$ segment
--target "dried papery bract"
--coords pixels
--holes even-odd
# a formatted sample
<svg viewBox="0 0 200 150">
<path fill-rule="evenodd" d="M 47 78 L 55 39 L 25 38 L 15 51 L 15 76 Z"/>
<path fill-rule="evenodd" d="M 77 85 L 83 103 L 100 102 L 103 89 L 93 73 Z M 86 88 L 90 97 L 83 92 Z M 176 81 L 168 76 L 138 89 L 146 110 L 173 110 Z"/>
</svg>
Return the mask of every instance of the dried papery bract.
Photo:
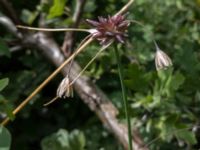
<svg viewBox="0 0 200 150">
<path fill-rule="evenodd" d="M 71 84 L 70 83 L 69 76 L 67 75 L 61 82 L 57 90 L 57 97 L 61 98 L 72 97 L 73 97 L 73 89 Z"/>
<path fill-rule="evenodd" d="M 171 60 L 167 54 L 159 48 L 156 42 L 154 42 L 156 47 L 155 62 L 156 68 L 157 70 L 166 69 L 171 66 L 173 65 Z"/>
<path fill-rule="evenodd" d="M 57 92 L 57 96 L 53 98 L 53 99 L 43 105 L 46 106 L 47 106 L 51 104 L 57 100 L 58 98 L 62 98 L 73 97 L 73 91 L 72 84 L 70 84 L 69 76 L 67 75 L 61 82 L 58 87 Z"/>
</svg>

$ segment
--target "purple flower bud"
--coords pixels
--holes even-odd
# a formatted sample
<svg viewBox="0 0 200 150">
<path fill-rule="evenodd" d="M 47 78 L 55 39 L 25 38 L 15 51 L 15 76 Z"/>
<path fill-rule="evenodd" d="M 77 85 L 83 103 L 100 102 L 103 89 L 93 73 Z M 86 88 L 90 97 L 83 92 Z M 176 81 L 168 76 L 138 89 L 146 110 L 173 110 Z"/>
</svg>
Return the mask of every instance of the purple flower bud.
<svg viewBox="0 0 200 150">
<path fill-rule="evenodd" d="M 101 45 L 105 45 L 107 43 L 112 40 L 114 40 L 121 43 L 124 43 L 125 37 L 127 37 L 126 31 L 130 23 L 128 20 L 127 21 L 123 15 L 119 15 L 115 16 L 111 16 L 113 17 L 108 16 L 107 18 L 99 17 L 98 16 L 98 21 L 90 20 L 88 19 L 85 21 L 89 22 L 87 23 L 95 27 L 95 29 L 90 30 L 93 31 L 93 30 L 96 32 L 91 32 L 92 36 L 99 41 Z"/>
</svg>

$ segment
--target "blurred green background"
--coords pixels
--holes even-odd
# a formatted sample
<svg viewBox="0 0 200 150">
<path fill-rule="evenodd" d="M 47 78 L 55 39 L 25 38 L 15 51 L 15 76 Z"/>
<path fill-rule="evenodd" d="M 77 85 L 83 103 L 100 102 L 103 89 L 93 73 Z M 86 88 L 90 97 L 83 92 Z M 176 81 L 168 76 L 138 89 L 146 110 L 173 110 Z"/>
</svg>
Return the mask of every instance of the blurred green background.
<svg viewBox="0 0 200 150">
<path fill-rule="evenodd" d="M 125 77 L 125 81 L 128 92 L 129 105 L 132 125 L 137 128 L 141 134 L 143 139 L 150 149 L 155 150 L 196 150 L 200 148 L 200 132 L 199 128 L 200 102 L 200 54 L 199 50 L 200 38 L 200 0 L 135 0 L 134 4 L 129 8 L 128 20 L 136 20 L 142 23 L 144 27 L 132 23 L 129 28 L 127 42 L 121 49 L 121 54 Z M 7 126 L 12 136 L 11 150 L 81 150 L 122 150 L 122 147 L 113 136 L 102 125 L 98 119 L 79 98 L 76 94 L 72 100 L 64 99 L 56 102 L 48 107 L 42 107 L 43 104 L 55 96 L 57 86 L 62 79 L 62 75 L 58 75 L 37 97 L 16 116 L 16 120 Z M 6 114 L 12 118 L 11 110 L 32 92 L 55 68 L 35 49 L 25 49 L 11 53 L 7 43 L 16 39 L 2 27 L 0 27 L 0 114 L 1 118 Z M 42 4 L 39 0 L 31 1 L 19 1 L 11 0 L 13 6 L 17 12 L 22 22 L 30 26 L 38 26 L 39 15 L 42 13 L 46 14 L 45 23 L 51 28 L 68 27 L 72 24 L 72 16 L 75 9 L 76 1 L 64 0 L 50 0 Z M 118 78 L 116 61 L 113 55 L 113 48 L 109 47 L 106 51 L 102 53 L 92 65 L 87 70 L 85 74 L 91 77 L 98 86 L 105 92 L 120 111 L 118 117 L 121 122 L 125 121 L 119 81 Z M 125 0 L 97 0 L 87 0 L 81 22 L 80 28 L 90 28 L 84 21 L 86 18 L 95 19 L 99 16 L 106 16 L 115 14 L 127 1 Z M 155 47 L 153 43 L 154 38 L 156 40 L 160 48 L 166 52 L 171 58 L 173 62 L 173 68 L 166 70 L 157 72 L 154 63 L 154 59 Z M 100 48 L 98 42 L 91 44 L 85 52 L 80 54 L 76 59 L 84 67 L 88 62 Z M 0 138 L 6 141 L 0 141 L 0 146 L 5 144 L 9 147 L 10 136 L 8 132 L 5 128 L 0 128 Z M 62 43 L 64 37 L 64 33 L 52 33 L 55 39 L 58 43 Z M 80 36 L 76 36 L 75 45 L 77 46 L 86 35 L 81 33 Z M 0 14 L 4 16 L 4 12 L 0 5 Z M 156 141 L 151 141 L 156 138 Z"/>
</svg>

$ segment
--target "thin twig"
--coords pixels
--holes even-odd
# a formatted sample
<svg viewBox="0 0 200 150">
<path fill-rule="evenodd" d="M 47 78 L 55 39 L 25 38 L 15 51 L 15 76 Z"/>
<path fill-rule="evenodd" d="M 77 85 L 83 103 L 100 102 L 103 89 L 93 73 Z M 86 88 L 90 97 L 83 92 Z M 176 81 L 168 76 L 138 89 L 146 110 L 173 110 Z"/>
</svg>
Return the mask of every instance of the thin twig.
<svg viewBox="0 0 200 150">
<path fill-rule="evenodd" d="M 5 14 L 6 14 L 11 18 L 14 23 L 19 24 L 22 22 L 18 19 L 20 18 L 18 17 L 16 12 L 12 5 L 12 3 L 8 0 L 0 0 L 0 5 L 4 7 L 3 8 L 5 12 Z"/>
<path fill-rule="evenodd" d="M 51 100 L 48 102 L 44 104 L 43 105 L 43 106 L 47 106 L 51 104 L 56 101 L 59 97 L 57 96 L 55 97 Z"/>
<path fill-rule="evenodd" d="M 113 42 L 111 42 L 105 46 L 102 47 L 96 54 L 88 63 L 81 71 L 73 80 L 70 84 L 70 85 L 68 86 L 73 85 L 74 81 L 75 83 L 76 81 L 88 67 L 97 57 L 100 53 L 110 46 Z"/>
<path fill-rule="evenodd" d="M 82 13 L 86 2 L 86 0 L 76 0 L 76 5 L 72 19 L 73 21 L 73 25 L 70 27 L 74 28 L 78 28 L 78 27 L 80 23 L 81 17 L 84 14 Z M 74 44 L 75 34 L 75 32 L 71 31 L 73 32 L 68 32 L 65 34 L 64 41 L 62 45 L 62 50 L 65 56 L 67 57 L 71 54 L 71 50 Z"/>
<path fill-rule="evenodd" d="M 63 28 L 55 29 L 47 28 L 43 28 L 31 27 L 27 26 L 17 25 L 16 27 L 18 28 L 32 30 L 38 31 L 42 31 L 51 32 L 49 31 L 57 32 L 66 31 L 70 31 L 85 32 L 90 33 L 90 30 L 89 29 L 85 29 L 71 28 Z"/>
<path fill-rule="evenodd" d="M 130 6 L 134 1 L 135 0 L 130 0 L 126 5 L 115 14 L 115 16 L 120 15 L 126 12 Z"/>
</svg>

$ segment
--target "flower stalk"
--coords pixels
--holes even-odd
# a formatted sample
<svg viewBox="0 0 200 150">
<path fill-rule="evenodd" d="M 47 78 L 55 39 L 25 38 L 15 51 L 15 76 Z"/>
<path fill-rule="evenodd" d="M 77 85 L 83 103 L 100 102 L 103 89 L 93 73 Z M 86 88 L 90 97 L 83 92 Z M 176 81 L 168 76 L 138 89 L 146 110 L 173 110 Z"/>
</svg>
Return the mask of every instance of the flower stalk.
<svg viewBox="0 0 200 150">
<path fill-rule="evenodd" d="M 129 149 L 127 150 L 131 150 L 133 149 L 132 144 L 131 126 L 130 118 L 128 108 L 128 102 L 127 98 L 126 89 L 124 83 L 123 71 L 121 63 L 121 61 L 118 50 L 117 45 L 114 45 L 115 53 L 118 66 L 118 69 L 120 81 L 122 92 L 122 97 L 124 105 L 125 114 L 127 122 L 128 132 L 128 137 Z"/>
<path fill-rule="evenodd" d="M 52 32 L 50 31 L 56 32 L 69 31 L 84 32 L 91 33 L 89 29 L 85 29 L 73 28 L 61 28 L 57 29 L 47 28 L 42 28 L 32 27 L 26 26 L 18 25 L 15 27 L 28 30 L 40 31 L 47 32 Z"/>
</svg>

